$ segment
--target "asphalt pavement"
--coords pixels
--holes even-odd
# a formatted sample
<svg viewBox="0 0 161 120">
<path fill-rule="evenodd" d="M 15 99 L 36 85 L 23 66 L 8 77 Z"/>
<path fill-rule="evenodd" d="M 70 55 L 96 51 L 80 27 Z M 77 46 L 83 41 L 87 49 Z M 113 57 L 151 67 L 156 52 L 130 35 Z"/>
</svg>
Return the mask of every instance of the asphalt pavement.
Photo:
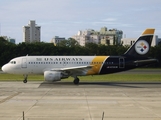
<svg viewBox="0 0 161 120">
<path fill-rule="evenodd" d="M 94 83 L 82 82 L 78 85 L 74 85 L 70 82 L 59 82 L 50 84 L 45 82 L 37 82 L 29 82 L 25 84 L 21 82 L 0 82 L 0 120 L 54 120 L 116 120 L 161 120 L 161 83 L 120 83 L 96 82 Z M 24 116 L 22 115 L 24 110 Z"/>
</svg>

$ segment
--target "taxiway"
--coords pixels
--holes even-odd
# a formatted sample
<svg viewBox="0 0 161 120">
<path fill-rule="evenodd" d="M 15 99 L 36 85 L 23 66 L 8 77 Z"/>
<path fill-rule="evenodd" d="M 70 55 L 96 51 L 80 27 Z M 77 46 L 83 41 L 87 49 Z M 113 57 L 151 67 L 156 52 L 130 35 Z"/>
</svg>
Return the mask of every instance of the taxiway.
<svg viewBox="0 0 161 120">
<path fill-rule="evenodd" d="M 161 120 L 161 83 L 119 83 L 97 82 L 93 83 L 86 82 L 82 82 L 78 85 L 73 85 L 73 83 L 67 82 L 63 82 L 52 83 L 52 84 L 41 82 L 29 82 L 25 84 L 21 82 L 0 82 L 0 120 L 23 120 L 23 110 L 25 120 L 102 120 L 103 114 L 104 112 L 104 120 Z"/>
</svg>

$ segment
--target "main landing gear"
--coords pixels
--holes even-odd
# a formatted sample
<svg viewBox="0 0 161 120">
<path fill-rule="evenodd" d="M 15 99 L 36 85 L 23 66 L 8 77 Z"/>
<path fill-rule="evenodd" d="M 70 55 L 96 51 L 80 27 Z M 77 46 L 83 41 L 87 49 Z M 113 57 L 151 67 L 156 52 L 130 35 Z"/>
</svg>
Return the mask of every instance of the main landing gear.
<svg viewBox="0 0 161 120">
<path fill-rule="evenodd" d="M 24 79 L 23 82 L 26 83 L 27 83 L 27 79 L 28 75 L 24 75 Z"/>
<path fill-rule="evenodd" d="M 76 77 L 73 82 L 75 85 L 79 84 L 79 78 Z"/>
</svg>

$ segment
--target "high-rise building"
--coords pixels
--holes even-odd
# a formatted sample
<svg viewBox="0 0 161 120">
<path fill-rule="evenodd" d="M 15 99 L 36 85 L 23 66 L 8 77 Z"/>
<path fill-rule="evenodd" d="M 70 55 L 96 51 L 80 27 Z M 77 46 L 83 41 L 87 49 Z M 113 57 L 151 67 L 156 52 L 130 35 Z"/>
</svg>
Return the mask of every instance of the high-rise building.
<svg viewBox="0 0 161 120">
<path fill-rule="evenodd" d="M 37 26 L 37 23 L 36 25 L 34 20 L 30 20 L 28 25 L 27 26 L 23 26 L 23 42 L 28 42 L 29 43 L 36 42 L 40 42 L 40 37 L 41 33 L 40 35 L 41 31 L 41 26 Z"/>
</svg>

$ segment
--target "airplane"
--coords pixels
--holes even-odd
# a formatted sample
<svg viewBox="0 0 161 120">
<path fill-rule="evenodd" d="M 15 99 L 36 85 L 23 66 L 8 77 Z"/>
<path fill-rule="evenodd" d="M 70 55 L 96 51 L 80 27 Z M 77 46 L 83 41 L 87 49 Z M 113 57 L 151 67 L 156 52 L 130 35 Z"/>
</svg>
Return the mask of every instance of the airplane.
<svg viewBox="0 0 161 120">
<path fill-rule="evenodd" d="M 79 80 L 78 76 L 95 75 L 99 75 L 106 74 L 115 73 L 132 69 L 144 66 L 155 63 L 159 60 L 153 59 L 148 57 L 148 55 L 153 37 L 155 29 L 146 29 L 136 41 L 123 55 L 117 56 L 27 56 L 17 57 L 13 59 L 8 63 L 3 66 L 2 69 L 5 73 L 16 74 L 22 74 L 24 77 L 23 83 L 27 83 L 27 79 L 28 75 L 33 74 L 44 74 L 44 80 L 50 82 L 60 81 L 62 79 L 67 78 L 70 76 L 74 78 L 73 84 L 79 84 Z"/>
</svg>

